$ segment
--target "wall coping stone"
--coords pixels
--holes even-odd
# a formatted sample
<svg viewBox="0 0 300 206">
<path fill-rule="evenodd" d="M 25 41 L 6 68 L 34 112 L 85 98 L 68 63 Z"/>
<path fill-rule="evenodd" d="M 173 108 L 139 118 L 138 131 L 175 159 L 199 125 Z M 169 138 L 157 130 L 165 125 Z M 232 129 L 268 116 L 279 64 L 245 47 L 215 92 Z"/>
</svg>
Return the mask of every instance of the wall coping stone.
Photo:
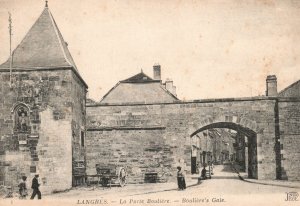
<svg viewBox="0 0 300 206">
<path fill-rule="evenodd" d="M 176 101 L 172 102 L 150 103 L 131 103 L 117 104 L 101 103 L 91 104 L 87 103 L 85 107 L 98 107 L 117 106 L 133 106 L 152 105 L 161 105 L 178 104 L 182 104 L 201 103 L 213 103 L 230 102 L 249 101 L 265 101 L 263 100 L 286 102 L 300 102 L 300 98 L 294 97 L 289 97 L 285 98 L 279 97 L 274 97 L 260 96 L 258 97 L 251 97 L 233 98 L 229 98 L 209 99 L 194 100 L 184 101 Z"/>
<path fill-rule="evenodd" d="M 152 126 L 147 127 L 105 127 L 91 128 L 87 128 L 87 131 L 104 131 L 121 130 L 163 130 L 167 127 L 161 126 Z"/>
</svg>

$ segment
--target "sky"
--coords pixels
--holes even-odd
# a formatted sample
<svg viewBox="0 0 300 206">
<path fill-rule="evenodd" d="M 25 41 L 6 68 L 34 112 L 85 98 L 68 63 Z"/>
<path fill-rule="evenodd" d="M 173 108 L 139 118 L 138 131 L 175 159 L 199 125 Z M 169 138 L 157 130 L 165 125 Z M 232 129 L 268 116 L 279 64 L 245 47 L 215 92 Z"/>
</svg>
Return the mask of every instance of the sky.
<svg viewBox="0 0 300 206">
<path fill-rule="evenodd" d="M 144 73 L 153 76 L 152 66 L 160 63 L 162 70 L 162 79 L 171 78 L 177 88 L 177 96 L 182 100 L 217 98 L 246 97 L 264 95 L 266 88 L 266 75 L 277 75 L 279 91 L 300 79 L 300 1 L 293 0 L 186 0 L 64 0 L 48 0 L 49 8 L 65 40 L 80 73 L 89 86 L 89 98 L 99 101 L 118 81 L 126 79 L 138 73 L 143 69 Z M 11 12 L 13 21 L 13 33 L 12 48 L 17 46 L 44 9 L 45 1 L 41 0 L 0 0 L 0 63 L 6 61 L 9 55 L 8 12 Z"/>
</svg>

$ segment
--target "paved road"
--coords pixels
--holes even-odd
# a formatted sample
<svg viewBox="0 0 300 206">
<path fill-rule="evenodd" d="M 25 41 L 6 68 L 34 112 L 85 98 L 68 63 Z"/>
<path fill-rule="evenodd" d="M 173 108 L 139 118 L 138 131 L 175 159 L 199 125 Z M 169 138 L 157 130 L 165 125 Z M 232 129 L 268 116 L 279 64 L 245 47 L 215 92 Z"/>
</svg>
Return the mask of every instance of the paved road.
<svg viewBox="0 0 300 206">
<path fill-rule="evenodd" d="M 230 165 L 221 165 L 215 166 L 214 173 L 212 179 L 204 180 L 199 185 L 195 185 L 196 180 L 189 182 L 188 187 L 185 191 L 178 191 L 174 189 L 165 191 L 159 190 L 159 188 L 157 192 L 141 192 L 136 194 L 160 193 L 167 194 L 175 194 L 181 196 L 182 193 L 184 197 L 187 193 L 188 195 L 214 193 L 214 194 L 235 195 L 246 195 L 259 194 L 257 195 L 266 194 L 282 194 L 286 192 L 296 191 L 300 189 L 267 185 L 245 182 L 240 180 L 235 172 L 231 169 Z"/>
<path fill-rule="evenodd" d="M 268 204 L 277 205 L 299 205 L 300 202 L 290 201 L 284 201 L 287 197 L 287 192 L 298 192 L 300 195 L 300 189 L 265 185 L 245 182 L 240 180 L 235 172 L 231 168 L 229 165 L 221 165 L 215 167 L 212 179 L 202 181 L 201 184 L 197 184 L 197 180 L 187 177 L 187 189 L 183 191 L 178 191 L 176 183 L 147 184 L 137 185 L 127 185 L 123 188 L 117 187 L 112 187 L 111 189 L 95 188 L 77 188 L 67 192 L 43 196 L 44 201 L 53 202 L 64 201 L 64 205 L 83 205 L 92 204 L 101 205 L 107 203 L 111 205 L 198 205 L 214 204 L 225 205 L 251 205 L 255 204 L 264 205 Z"/>
<path fill-rule="evenodd" d="M 184 191 L 176 191 L 176 190 L 156 192 L 144 194 L 141 191 L 140 195 L 142 199 L 149 198 L 154 200 L 158 198 L 164 199 L 165 198 L 170 200 L 173 204 L 180 205 L 200 205 L 206 203 L 211 204 L 234 205 L 252 205 L 253 203 L 267 205 L 265 204 L 280 205 L 297 205 L 298 202 L 285 201 L 287 196 L 287 192 L 298 192 L 300 195 L 300 189 L 291 188 L 266 185 L 245 182 L 240 180 L 235 172 L 234 173 L 229 165 L 224 165 L 215 167 L 213 178 L 204 181 L 199 185 L 189 187 Z M 139 195 L 133 196 L 134 198 L 139 197 Z"/>
</svg>

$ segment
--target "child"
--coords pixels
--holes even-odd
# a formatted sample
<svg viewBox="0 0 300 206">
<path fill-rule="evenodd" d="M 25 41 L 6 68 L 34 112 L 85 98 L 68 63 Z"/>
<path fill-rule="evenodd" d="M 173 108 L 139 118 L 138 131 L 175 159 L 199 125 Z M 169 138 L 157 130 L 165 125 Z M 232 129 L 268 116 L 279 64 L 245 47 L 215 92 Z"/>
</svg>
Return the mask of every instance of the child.
<svg viewBox="0 0 300 206">
<path fill-rule="evenodd" d="M 18 184 L 19 189 L 20 199 L 26 199 L 27 194 L 28 196 L 27 191 L 26 182 L 27 178 L 26 176 L 22 176 L 22 179 L 19 185 Z"/>
</svg>

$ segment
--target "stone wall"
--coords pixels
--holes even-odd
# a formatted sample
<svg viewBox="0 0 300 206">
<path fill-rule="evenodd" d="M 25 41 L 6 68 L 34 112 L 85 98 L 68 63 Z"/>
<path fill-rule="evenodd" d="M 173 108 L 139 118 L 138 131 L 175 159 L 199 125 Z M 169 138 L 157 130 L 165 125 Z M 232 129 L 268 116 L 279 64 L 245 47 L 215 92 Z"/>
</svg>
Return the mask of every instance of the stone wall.
<svg viewBox="0 0 300 206">
<path fill-rule="evenodd" d="M 40 113 L 41 118 L 41 122 L 39 136 L 39 141 L 36 147 L 37 153 L 39 153 L 39 160 L 36 164 L 38 172 L 43 183 L 40 189 L 45 193 L 56 191 L 62 191 L 68 189 L 72 186 L 72 158 L 71 141 L 72 133 L 70 125 L 70 121 L 64 120 L 57 121 L 52 118 L 53 110 L 48 108 Z"/>
<path fill-rule="evenodd" d="M 80 184 L 84 182 L 85 168 L 86 168 L 85 161 L 85 136 L 86 130 L 85 126 L 86 122 L 86 110 L 85 106 L 86 102 L 86 97 L 87 89 L 79 79 L 74 73 L 72 73 L 71 88 L 72 108 L 72 148 L 73 154 L 72 158 L 73 170 L 72 172 L 73 176 L 73 186 Z"/>
<path fill-rule="evenodd" d="M 147 136 L 157 136 L 155 128 L 163 128 L 161 135 L 164 141 L 161 146 L 170 148 L 169 152 L 161 151 L 163 155 L 167 155 L 172 154 L 172 159 L 170 171 L 176 172 L 175 165 L 181 165 L 189 174 L 191 163 L 191 158 L 190 135 L 210 125 L 215 127 L 219 122 L 224 127 L 234 129 L 240 128 L 245 130 L 254 132 L 257 136 L 257 167 L 259 179 L 276 179 L 276 167 L 274 146 L 275 142 L 275 113 L 274 115 L 275 99 L 259 98 L 257 99 L 232 99 L 212 100 L 193 102 L 161 104 L 121 105 L 93 105 L 87 106 L 87 126 L 88 130 L 87 134 L 88 144 L 86 145 L 87 163 L 87 174 L 95 174 L 95 164 L 92 159 L 98 152 L 98 162 L 106 163 L 107 161 L 118 162 L 117 156 L 107 156 L 101 158 L 101 153 L 107 153 L 108 148 L 110 149 L 112 154 L 118 153 L 117 149 L 109 147 L 112 144 L 119 144 L 124 145 L 125 143 L 132 144 L 142 136 L 146 136 L 141 146 L 141 151 L 146 150 L 145 142 L 151 141 Z M 122 159 L 126 160 L 131 158 L 126 155 L 131 150 L 127 147 L 123 146 L 125 154 Z M 127 162 L 127 167 L 132 167 L 136 163 Z M 114 142 L 106 146 L 101 145 L 103 142 Z M 142 170 L 143 165 L 140 165 L 140 175 L 145 174 Z M 138 135 L 137 131 L 143 130 L 147 131 Z M 141 153 L 141 158 L 148 158 Z M 149 168 L 153 169 L 151 165 L 145 165 Z M 140 156 L 136 154 L 135 158 Z M 161 164 L 164 165 L 164 159 Z M 133 176 L 129 178 L 136 179 Z"/>
<path fill-rule="evenodd" d="M 27 175 L 29 185 L 34 174 L 39 173 L 40 175 L 41 189 L 43 193 L 47 193 L 55 191 L 69 189 L 72 185 L 72 137 L 74 132 L 72 129 L 74 122 L 82 128 L 83 121 L 77 119 L 84 119 L 75 112 L 78 107 L 76 103 L 78 96 L 80 99 L 83 95 L 72 96 L 72 91 L 74 87 L 72 72 L 70 69 L 60 69 L 62 70 L 14 71 L 12 75 L 12 84 L 10 88 L 10 81 L 9 72 L 0 71 L 0 136 L 1 140 L 0 153 L 0 166 L 2 171 L 4 170 L 3 184 L 9 186 L 13 186 L 15 190 L 22 175 Z M 24 110 L 25 111 L 24 126 L 20 128 L 21 115 L 18 114 Z"/>
<path fill-rule="evenodd" d="M 299 148 L 300 142 L 300 101 L 280 100 L 278 104 L 279 112 L 279 119 L 280 125 L 279 123 L 280 136 L 281 158 L 281 164 L 283 176 L 282 177 L 283 179 L 294 180 L 300 180 L 300 146 Z"/>
<path fill-rule="evenodd" d="M 146 173 L 157 173 L 158 177 L 157 181 L 160 182 L 175 180 L 173 171 L 179 163 L 173 151 L 174 149 L 178 148 L 178 145 L 168 143 L 165 138 L 165 133 L 164 129 L 150 129 L 152 130 L 143 129 L 141 130 L 128 130 L 98 131 L 88 132 L 87 147 L 89 152 L 87 152 L 87 174 L 91 175 L 96 173 L 96 164 L 107 165 L 114 164 L 112 165 L 121 166 L 125 167 L 129 176 L 126 182 L 133 183 L 144 183 Z"/>
</svg>

